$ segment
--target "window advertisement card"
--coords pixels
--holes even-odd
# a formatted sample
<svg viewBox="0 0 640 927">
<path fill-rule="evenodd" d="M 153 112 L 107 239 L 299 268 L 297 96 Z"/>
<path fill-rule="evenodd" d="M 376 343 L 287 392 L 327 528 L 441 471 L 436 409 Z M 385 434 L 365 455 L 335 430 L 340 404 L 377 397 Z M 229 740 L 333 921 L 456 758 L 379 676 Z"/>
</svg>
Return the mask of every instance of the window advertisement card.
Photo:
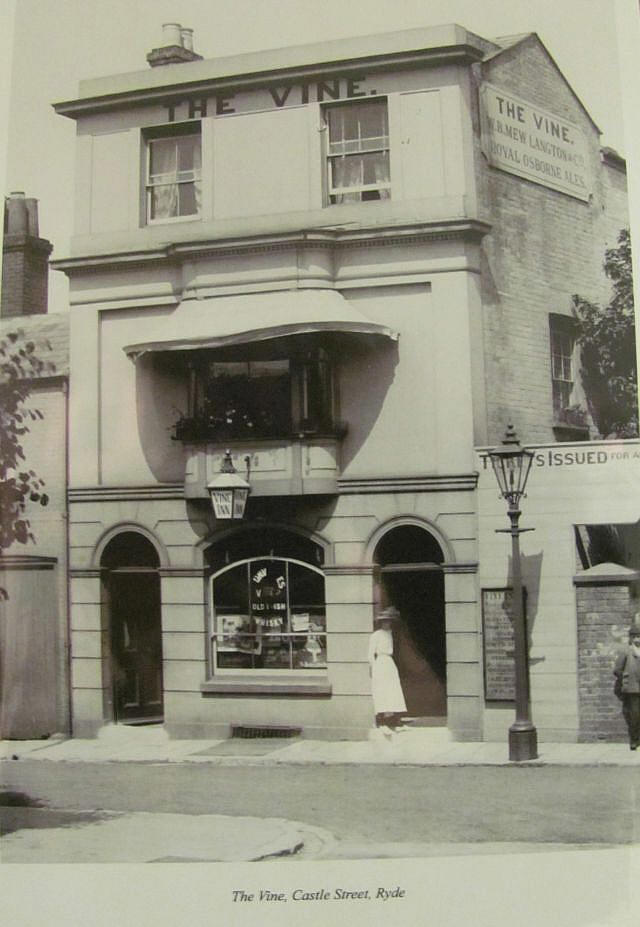
<svg viewBox="0 0 640 927">
<path fill-rule="evenodd" d="M 287 630 L 287 604 L 288 600 L 287 581 L 287 565 L 284 561 L 276 560 L 257 560 L 252 563 L 250 579 L 250 603 L 251 615 L 257 626 L 261 627 L 272 634 Z"/>
<path fill-rule="evenodd" d="M 246 615 L 219 615 L 218 620 L 218 625 L 221 629 L 217 648 L 219 652 L 260 653 L 261 643 L 261 633 L 255 626 L 250 616 Z"/>
</svg>

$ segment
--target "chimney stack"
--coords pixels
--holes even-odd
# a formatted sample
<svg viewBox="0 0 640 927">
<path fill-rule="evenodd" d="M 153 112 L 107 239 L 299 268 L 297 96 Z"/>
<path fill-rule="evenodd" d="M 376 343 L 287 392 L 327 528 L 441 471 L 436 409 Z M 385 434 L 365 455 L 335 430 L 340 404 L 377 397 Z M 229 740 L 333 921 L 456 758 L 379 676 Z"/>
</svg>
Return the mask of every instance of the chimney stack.
<svg viewBox="0 0 640 927">
<path fill-rule="evenodd" d="M 190 28 L 181 28 L 181 39 L 183 47 L 193 53 L 193 36 L 194 30 Z"/>
<path fill-rule="evenodd" d="M 38 201 L 34 198 L 26 198 L 24 192 L 12 192 L 4 201 L 4 228 L 0 317 L 4 318 L 46 313 L 48 308 L 48 279 L 49 257 L 53 249 L 50 242 L 39 237 L 38 220 Z"/>
<path fill-rule="evenodd" d="M 183 27 L 178 23 L 165 23 L 162 27 L 162 36 L 163 46 L 153 49 L 147 56 L 148 64 L 153 67 L 198 60 L 202 60 L 202 56 L 195 53 L 193 49 L 193 29 Z"/>
</svg>

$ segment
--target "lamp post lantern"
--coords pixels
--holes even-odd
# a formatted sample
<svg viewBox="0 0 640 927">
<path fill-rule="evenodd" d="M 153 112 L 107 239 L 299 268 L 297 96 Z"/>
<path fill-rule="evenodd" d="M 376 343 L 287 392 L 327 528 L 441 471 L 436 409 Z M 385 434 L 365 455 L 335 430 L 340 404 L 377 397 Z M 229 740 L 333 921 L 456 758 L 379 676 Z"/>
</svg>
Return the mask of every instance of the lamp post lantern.
<svg viewBox="0 0 640 927">
<path fill-rule="evenodd" d="M 502 445 L 488 452 L 502 497 L 508 502 L 509 529 L 497 529 L 499 533 L 510 533 L 512 542 L 512 563 L 514 646 L 515 656 L 515 694 L 516 718 L 509 730 L 509 759 L 513 761 L 537 759 L 537 733 L 530 716 L 530 692 L 528 658 L 528 646 L 523 605 L 523 594 L 519 537 L 526 529 L 519 529 L 520 501 L 524 494 L 534 455 L 531 451 L 521 447 L 513 425 L 509 424 L 506 430 Z"/>
<path fill-rule="evenodd" d="M 237 473 L 232 461 L 231 453 L 227 449 L 219 473 L 208 483 L 207 487 L 217 519 L 226 519 L 241 520 L 244 516 L 247 500 L 250 490 L 250 484 Z M 248 468 L 248 458 L 246 458 Z"/>
</svg>

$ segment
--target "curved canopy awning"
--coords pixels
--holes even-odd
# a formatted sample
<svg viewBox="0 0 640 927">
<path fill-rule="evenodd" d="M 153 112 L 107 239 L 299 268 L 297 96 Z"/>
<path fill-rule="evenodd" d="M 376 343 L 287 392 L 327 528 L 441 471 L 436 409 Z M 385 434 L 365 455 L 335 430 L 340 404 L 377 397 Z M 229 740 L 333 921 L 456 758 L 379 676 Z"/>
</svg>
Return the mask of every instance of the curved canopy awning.
<svg viewBox="0 0 640 927">
<path fill-rule="evenodd" d="M 184 351 L 231 346 L 308 333 L 339 332 L 379 336 L 397 341 L 398 334 L 386 326 L 366 318 L 353 304 L 336 291 L 325 289 L 305 289 L 183 300 L 172 314 L 151 322 L 147 341 L 124 346 L 125 353 L 134 358 L 150 352 Z"/>
</svg>

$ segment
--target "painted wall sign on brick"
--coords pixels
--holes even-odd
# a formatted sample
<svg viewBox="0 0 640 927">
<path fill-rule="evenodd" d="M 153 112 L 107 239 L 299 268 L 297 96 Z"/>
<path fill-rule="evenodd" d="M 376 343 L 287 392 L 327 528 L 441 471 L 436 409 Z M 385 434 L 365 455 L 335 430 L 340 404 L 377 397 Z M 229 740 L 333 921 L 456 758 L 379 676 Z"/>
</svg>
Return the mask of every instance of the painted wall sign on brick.
<svg viewBox="0 0 640 927">
<path fill-rule="evenodd" d="M 538 183 L 587 202 L 592 189 L 586 138 L 578 127 L 486 82 L 480 90 L 482 121 L 482 149 L 491 166 Z"/>
</svg>

